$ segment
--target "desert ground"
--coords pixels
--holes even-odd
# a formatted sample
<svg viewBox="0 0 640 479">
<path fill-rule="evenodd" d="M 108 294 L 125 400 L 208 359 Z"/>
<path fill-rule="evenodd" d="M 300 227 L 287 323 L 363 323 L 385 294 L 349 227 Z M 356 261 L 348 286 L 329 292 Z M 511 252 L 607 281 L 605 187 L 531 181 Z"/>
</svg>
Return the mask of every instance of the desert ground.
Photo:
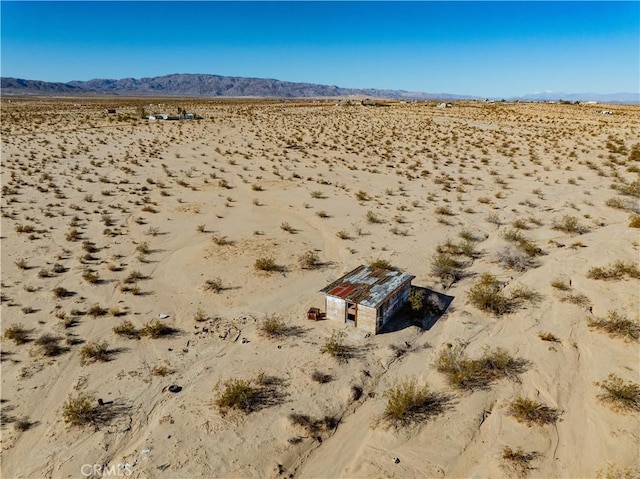
<svg viewBox="0 0 640 479">
<path fill-rule="evenodd" d="M 640 229 L 640 106 L 461 102 L 439 109 L 435 103 L 316 101 L 3 97 L 2 102 L 1 328 L 2 478 L 130 477 L 137 478 L 251 477 L 352 478 L 640 477 L 639 265 Z M 372 336 L 339 320 L 308 321 L 307 309 L 325 306 L 320 289 L 359 265 L 374 263 L 413 274 L 416 292 L 387 333 Z M 143 114 L 179 112 L 195 113 L 196 120 L 162 121 L 142 119 Z"/>
</svg>

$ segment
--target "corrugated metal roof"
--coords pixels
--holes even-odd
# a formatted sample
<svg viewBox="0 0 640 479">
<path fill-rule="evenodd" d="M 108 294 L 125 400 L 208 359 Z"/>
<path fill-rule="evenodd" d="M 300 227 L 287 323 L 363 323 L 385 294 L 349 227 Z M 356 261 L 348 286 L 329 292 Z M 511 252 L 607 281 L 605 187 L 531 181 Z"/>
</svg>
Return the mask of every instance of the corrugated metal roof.
<svg viewBox="0 0 640 479">
<path fill-rule="evenodd" d="M 402 284 L 415 278 L 415 276 L 393 270 L 389 270 L 381 268 L 372 269 L 368 266 L 362 265 L 351 271 L 321 290 L 325 294 L 343 299 L 369 307 L 376 308 L 392 293 Z"/>
</svg>

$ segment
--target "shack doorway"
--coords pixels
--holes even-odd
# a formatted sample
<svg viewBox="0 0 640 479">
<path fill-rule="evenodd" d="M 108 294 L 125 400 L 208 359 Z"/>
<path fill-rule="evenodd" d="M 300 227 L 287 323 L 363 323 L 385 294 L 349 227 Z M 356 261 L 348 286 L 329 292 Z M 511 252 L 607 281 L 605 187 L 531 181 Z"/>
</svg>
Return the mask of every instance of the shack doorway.
<svg viewBox="0 0 640 479">
<path fill-rule="evenodd" d="M 357 304 L 349 301 L 346 301 L 346 310 L 345 308 L 346 313 L 345 322 L 352 325 L 357 326 Z"/>
</svg>

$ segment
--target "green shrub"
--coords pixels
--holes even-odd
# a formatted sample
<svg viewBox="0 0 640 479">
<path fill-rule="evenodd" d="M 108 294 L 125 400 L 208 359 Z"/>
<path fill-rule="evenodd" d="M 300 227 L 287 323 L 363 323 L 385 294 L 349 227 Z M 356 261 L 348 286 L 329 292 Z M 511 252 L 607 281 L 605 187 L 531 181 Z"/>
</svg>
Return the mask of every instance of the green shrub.
<svg viewBox="0 0 640 479">
<path fill-rule="evenodd" d="M 431 266 L 431 271 L 434 276 L 438 277 L 441 281 L 453 283 L 462 278 L 464 274 L 463 271 L 464 264 L 446 253 L 440 252 L 433 255 Z"/>
<path fill-rule="evenodd" d="M 557 409 L 551 408 L 539 402 L 519 396 L 510 404 L 508 413 L 520 422 L 526 423 L 528 425 L 539 425 L 552 424 L 556 422 L 559 416 L 559 413 Z"/>
</svg>

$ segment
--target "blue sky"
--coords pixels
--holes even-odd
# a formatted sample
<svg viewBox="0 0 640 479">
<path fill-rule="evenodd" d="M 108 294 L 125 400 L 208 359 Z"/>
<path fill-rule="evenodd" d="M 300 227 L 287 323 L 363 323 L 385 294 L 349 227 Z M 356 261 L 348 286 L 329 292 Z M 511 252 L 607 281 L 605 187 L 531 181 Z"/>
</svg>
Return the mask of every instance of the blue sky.
<svg viewBox="0 0 640 479">
<path fill-rule="evenodd" d="M 640 2 L 521 2 L 208 2 L 130 1 L 110 2 L 65 2 L 1 1 L 1 75 L 49 81 L 88 80 L 94 78 L 147 77 L 172 73 L 204 73 L 309 82 L 360 88 L 384 88 L 437 93 L 441 92 L 497 97 L 506 97 L 546 90 L 561 92 L 638 92 L 640 88 Z"/>
</svg>

